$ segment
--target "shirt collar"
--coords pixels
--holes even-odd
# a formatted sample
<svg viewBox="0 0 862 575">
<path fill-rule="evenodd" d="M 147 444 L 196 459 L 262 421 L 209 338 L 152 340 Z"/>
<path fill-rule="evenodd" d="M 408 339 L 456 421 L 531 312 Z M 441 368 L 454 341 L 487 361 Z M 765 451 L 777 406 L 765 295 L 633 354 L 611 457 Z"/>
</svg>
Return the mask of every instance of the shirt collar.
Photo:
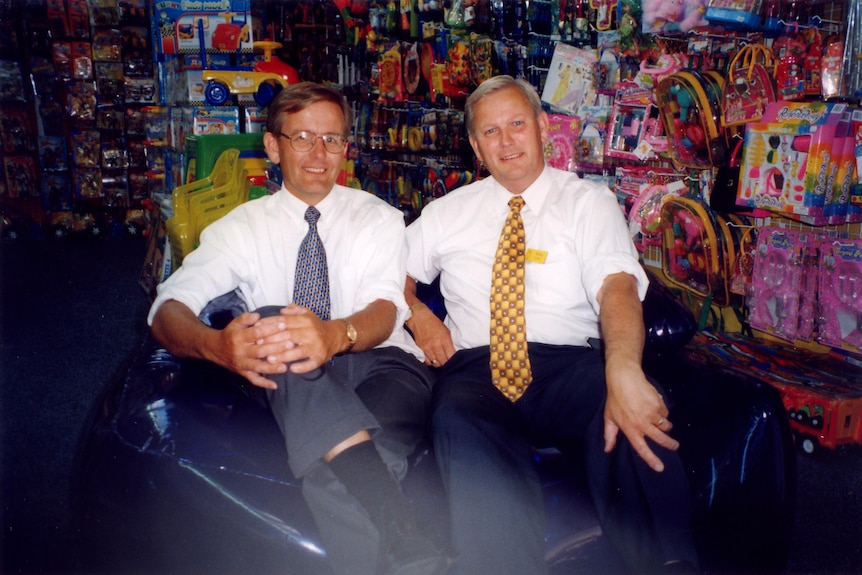
<svg viewBox="0 0 862 575">
<path fill-rule="evenodd" d="M 309 205 L 292 194 L 283 185 L 279 192 L 283 203 L 291 214 L 297 216 L 300 220 L 304 220 L 304 215 Z M 337 197 L 340 191 L 336 184 L 327 196 L 315 205 L 315 206 L 321 214 L 322 221 L 327 214 L 332 212 L 338 201 Z"/>
<path fill-rule="evenodd" d="M 521 195 L 524 199 L 526 208 L 529 208 L 533 212 L 538 214 L 541 210 L 543 205 L 554 182 L 546 166 L 536 179 Z M 503 212 L 508 212 L 508 202 L 514 196 L 492 177 L 493 183 L 492 189 L 493 199 L 493 204 L 496 210 Z"/>
</svg>

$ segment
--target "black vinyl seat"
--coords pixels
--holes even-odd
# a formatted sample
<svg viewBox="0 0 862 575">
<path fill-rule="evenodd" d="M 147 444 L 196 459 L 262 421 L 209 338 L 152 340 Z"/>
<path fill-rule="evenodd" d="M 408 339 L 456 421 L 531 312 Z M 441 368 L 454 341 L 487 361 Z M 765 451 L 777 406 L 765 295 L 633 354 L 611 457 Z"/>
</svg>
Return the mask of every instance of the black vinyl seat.
<svg viewBox="0 0 862 575">
<path fill-rule="evenodd" d="M 325 575 L 329 571 L 314 521 L 303 500 L 299 483 L 288 470 L 281 434 L 258 390 L 240 377 L 207 362 L 175 359 L 148 336 L 126 374 L 108 388 L 96 407 L 77 458 L 74 489 L 76 526 L 82 537 L 79 561 L 85 569 L 122 573 L 277 573 L 281 575 Z M 696 330 L 693 318 L 660 283 L 654 280 L 644 307 L 648 338 L 644 368 L 665 387 L 684 465 L 688 470 L 695 513 L 695 536 L 705 573 L 778 573 L 787 558 L 795 501 L 796 478 L 793 439 L 778 391 L 763 382 L 703 368 L 677 353 Z M 625 572 L 599 527 L 581 469 L 556 450 L 537 450 L 536 459 L 546 496 L 547 518 L 547 560 L 552 574 Z M 417 452 L 403 488 L 443 544 L 447 522 L 445 496 L 430 447 Z M 211 306 L 205 319 L 214 325 L 225 324 L 237 311 L 235 298 L 227 297 Z M 426 286 L 424 296 L 434 296 L 434 286 Z"/>
</svg>

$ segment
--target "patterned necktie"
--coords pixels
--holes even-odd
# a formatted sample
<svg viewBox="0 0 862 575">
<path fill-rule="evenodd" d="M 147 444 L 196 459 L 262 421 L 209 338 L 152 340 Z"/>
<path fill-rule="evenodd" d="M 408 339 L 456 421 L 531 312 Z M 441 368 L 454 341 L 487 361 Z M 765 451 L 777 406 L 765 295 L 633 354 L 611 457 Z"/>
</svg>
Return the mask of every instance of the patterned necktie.
<svg viewBox="0 0 862 575">
<path fill-rule="evenodd" d="M 320 217 L 320 213 L 315 207 L 308 207 L 305 213 L 305 220 L 309 226 L 308 231 L 300 246 L 297 259 L 294 288 L 293 303 L 306 307 L 325 320 L 330 319 L 330 298 L 326 252 L 317 231 L 317 222 Z"/>
<path fill-rule="evenodd" d="M 491 298 L 490 363 L 493 384 L 510 400 L 515 401 L 522 395 L 531 380 L 531 369 L 527 351 L 526 328 L 524 314 L 525 234 L 520 212 L 524 204 L 523 198 L 516 196 L 509 201 L 510 211 L 502 231 L 495 258 Z"/>
</svg>

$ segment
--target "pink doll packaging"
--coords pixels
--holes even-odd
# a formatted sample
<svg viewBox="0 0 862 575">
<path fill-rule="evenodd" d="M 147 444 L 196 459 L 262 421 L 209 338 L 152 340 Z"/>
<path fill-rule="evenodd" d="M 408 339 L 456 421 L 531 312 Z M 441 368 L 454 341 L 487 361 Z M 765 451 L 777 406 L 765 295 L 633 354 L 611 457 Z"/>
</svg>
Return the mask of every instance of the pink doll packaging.
<svg viewBox="0 0 862 575">
<path fill-rule="evenodd" d="M 821 248 L 820 269 L 820 294 L 819 341 L 826 345 L 856 352 L 862 351 L 862 239 L 843 239 L 824 242 Z"/>
<path fill-rule="evenodd" d="M 749 321 L 751 327 L 791 342 L 795 341 L 799 334 L 801 293 L 803 289 L 807 288 L 804 275 L 805 252 L 808 239 L 805 233 L 771 226 L 761 228 L 758 238 L 752 281 L 752 292 L 747 301 L 750 310 Z"/>
<path fill-rule="evenodd" d="M 580 117 L 556 113 L 548 114 L 549 120 L 548 139 L 545 145 L 545 155 L 547 165 L 566 171 L 574 171 L 576 166 L 576 141 L 580 132 Z"/>
</svg>

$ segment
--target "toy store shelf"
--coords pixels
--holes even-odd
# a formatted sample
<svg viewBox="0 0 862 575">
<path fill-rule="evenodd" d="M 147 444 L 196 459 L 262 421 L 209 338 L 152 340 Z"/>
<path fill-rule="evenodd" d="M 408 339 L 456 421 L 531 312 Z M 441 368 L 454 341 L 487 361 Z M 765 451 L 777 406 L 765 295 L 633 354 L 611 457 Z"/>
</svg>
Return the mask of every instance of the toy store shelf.
<svg viewBox="0 0 862 575">
<path fill-rule="evenodd" d="M 786 344 L 765 341 L 737 334 L 699 331 L 682 351 L 685 361 L 717 368 L 730 373 L 756 377 L 778 389 L 790 419 L 791 426 L 803 450 L 810 453 L 817 448 L 833 449 L 846 444 L 862 444 L 862 364 L 846 356 L 811 352 Z"/>
</svg>

